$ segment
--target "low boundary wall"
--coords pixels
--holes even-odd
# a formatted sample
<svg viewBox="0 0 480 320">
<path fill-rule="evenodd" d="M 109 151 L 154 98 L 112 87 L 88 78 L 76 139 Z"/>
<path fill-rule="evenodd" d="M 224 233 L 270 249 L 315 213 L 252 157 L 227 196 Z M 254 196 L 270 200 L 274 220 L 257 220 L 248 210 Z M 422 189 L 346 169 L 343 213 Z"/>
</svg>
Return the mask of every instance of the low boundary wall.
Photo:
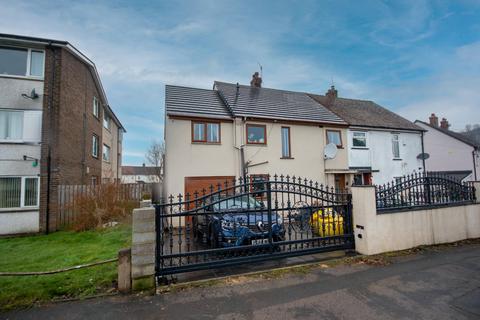
<svg viewBox="0 0 480 320">
<path fill-rule="evenodd" d="M 433 208 L 392 211 L 377 213 L 375 198 L 375 186 L 359 186 L 352 188 L 353 221 L 356 251 L 368 255 L 407 249 L 422 245 L 439 244 L 480 237 L 480 204 L 455 205 Z M 474 182 L 477 199 L 480 199 L 480 182 Z"/>
</svg>

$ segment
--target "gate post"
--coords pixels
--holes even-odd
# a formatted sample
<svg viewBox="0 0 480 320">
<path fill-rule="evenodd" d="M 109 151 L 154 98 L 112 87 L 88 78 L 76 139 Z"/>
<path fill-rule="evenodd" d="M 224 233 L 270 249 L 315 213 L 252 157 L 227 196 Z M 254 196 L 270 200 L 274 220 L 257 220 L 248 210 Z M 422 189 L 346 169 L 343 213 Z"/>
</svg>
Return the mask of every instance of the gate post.
<svg viewBox="0 0 480 320">
<path fill-rule="evenodd" d="M 155 207 L 149 207 L 147 208 L 133 209 L 132 220 L 132 245 L 131 256 L 132 266 L 131 270 L 132 274 L 132 287 L 133 291 L 152 291 L 155 287 L 155 268 L 156 234 Z"/>
<path fill-rule="evenodd" d="M 273 245 L 272 228 L 272 211 L 271 185 L 270 179 L 269 179 L 266 184 L 267 188 L 267 208 L 268 214 L 269 234 L 269 243 L 272 249 L 273 249 Z"/>
<path fill-rule="evenodd" d="M 352 206 L 353 226 L 356 251 L 362 254 L 372 254 L 372 245 L 375 245 L 376 226 L 376 216 L 377 214 L 376 209 L 375 186 L 366 185 L 368 186 L 352 186 L 351 190 L 352 192 Z"/>
</svg>

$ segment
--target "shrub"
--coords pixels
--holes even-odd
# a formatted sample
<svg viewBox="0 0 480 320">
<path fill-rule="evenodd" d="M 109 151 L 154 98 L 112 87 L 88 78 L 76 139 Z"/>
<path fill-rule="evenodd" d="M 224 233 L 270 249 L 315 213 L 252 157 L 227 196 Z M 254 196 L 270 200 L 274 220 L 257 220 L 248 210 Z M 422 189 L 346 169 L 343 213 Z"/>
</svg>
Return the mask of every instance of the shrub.
<svg viewBox="0 0 480 320">
<path fill-rule="evenodd" d="M 138 201 L 133 199 L 128 189 L 118 184 L 103 184 L 94 187 L 88 193 L 76 195 L 70 209 L 74 212 L 75 219 L 70 227 L 76 231 L 84 231 L 99 228 L 110 222 L 125 222 L 130 219 L 132 210 L 139 205 Z"/>
</svg>

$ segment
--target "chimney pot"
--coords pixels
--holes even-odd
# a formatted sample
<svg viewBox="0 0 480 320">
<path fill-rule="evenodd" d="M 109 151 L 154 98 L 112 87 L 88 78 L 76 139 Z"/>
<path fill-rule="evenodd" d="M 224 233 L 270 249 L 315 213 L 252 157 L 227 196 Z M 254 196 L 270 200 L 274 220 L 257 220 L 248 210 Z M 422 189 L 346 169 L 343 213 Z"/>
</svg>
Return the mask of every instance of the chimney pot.
<svg viewBox="0 0 480 320">
<path fill-rule="evenodd" d="M 434 127 L 438 127 L 438 117 L 434 114 L 436 113 L 432 113 L 430 117 L 429 116 L 429 121 L 430 125 Z"/>
<path fill-rule="evenodd" d="M 440 127 L 447 130 L 449 129 L 450 125 L 447 119 L 446 118 L 442 118 L 442 120 L 440 124 Z"/>
<path fill-rule="evenodd" d="M 261 88 L 262 83 L 262 79 L 259 74 L 260 73 L 256 72 L 252 75 L 252 79 L 250 83 L 251 87 L 254 87 Z"/>
</svg>

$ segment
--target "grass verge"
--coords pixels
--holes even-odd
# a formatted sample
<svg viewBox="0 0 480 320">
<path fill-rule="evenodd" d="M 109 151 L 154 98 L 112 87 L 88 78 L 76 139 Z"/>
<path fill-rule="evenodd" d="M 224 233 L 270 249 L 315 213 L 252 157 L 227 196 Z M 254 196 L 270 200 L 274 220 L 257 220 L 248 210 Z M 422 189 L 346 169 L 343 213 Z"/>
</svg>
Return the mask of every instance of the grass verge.
<svg viewBox="0 0 480 320">
<path fill-rule="evenodd" d="M 123 225 L 103 230 L 79 232 L 67 231 L 62 231 L 46 235 L 0 239 L 0 271 L 5 272 L 48 271 L 115 258 L 119 249 L 130 246 L 131 234 L 130 226 Z M 31 306 L 35 304 L 64 299 L 81 298 L 116 290 L 117 266 L 116 262 L 83 269 L 70 271 L 57 274 L 36 276 L 6 276 L 0 277 L 0 311 L 7 311 L 15 308 Z"/>
</svg>

